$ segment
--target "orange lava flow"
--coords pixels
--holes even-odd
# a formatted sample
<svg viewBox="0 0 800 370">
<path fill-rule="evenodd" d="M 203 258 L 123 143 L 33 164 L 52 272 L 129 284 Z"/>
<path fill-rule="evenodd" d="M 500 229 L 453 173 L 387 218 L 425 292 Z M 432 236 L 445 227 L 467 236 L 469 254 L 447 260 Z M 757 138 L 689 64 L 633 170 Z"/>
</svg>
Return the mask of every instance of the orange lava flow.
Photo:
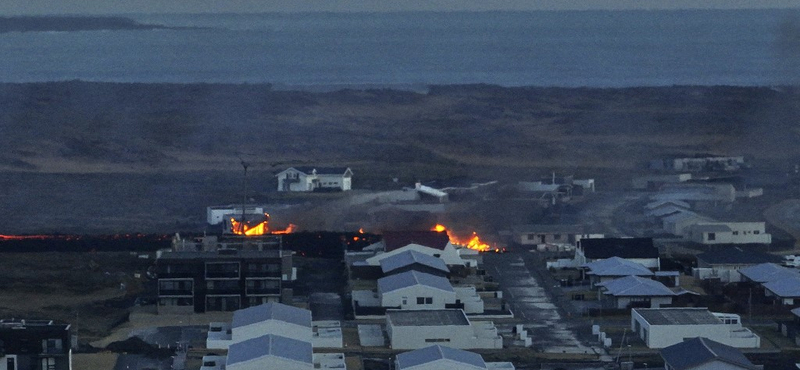
<svg viewBox="0 0 800 370">
<path fill-rule="evenodd" d="M 431 231 L 442 232 L 446 232 L 451 243 L 465 247 L 471 249 L 477 250 L 483 252 L 490 251 L 498 248 L 493 248 L 489 245 L 479 239 L 481 238 L 474 231 L 471 236 L 467 238 L 460 238 L 448 230 L 445 226 L 440 224 L 436 224 L 435 226 L 431 228 Z"/>
<path fill-rule="evenodd" d="M 47 239 L 51 239 L 54 237 L 47 235 L 1 235 L 0 233 L 0 240 L 27 240 L 38 239 L 42 240 Z"/>
</svg>

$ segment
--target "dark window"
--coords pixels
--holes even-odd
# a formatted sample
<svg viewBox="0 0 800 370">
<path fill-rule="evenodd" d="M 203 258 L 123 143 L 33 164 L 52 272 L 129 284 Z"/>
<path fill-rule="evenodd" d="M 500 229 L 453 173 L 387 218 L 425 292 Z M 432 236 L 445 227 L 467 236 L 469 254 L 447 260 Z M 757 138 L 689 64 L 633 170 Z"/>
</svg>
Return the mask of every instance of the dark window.
<svg viewBox="0 0 800 370">
<path fill-rule="evenodd" d="M 432 304 L 432 297 L 426 297 L 425 300 L 425 304 Z"/>
<path fill-rule="evenodd" d="M 450 342 L 450 338 L 427 338 L 426 337 L 425 342 L 428 343 L 446 342 Z"/>
<path fill-rule="evenodd" d="M 420 304 L 425 304 L 425 298 L 423 297 L 417 297 L 417 304 L 422 305 Z"/>
<path fill-rule="evenodd" d="M 6 368 L 9 370 L 16 370 L 16 362 L 14 357 L 8 357 L 7 360 L 7 364 Z"/>
<path fill-rule="evenodd" d="M 758 230 L 753 231 L 754 234 L 760 234 L 760 231 Z"/>
<path fill-rule="evenodd" d="M 716 237 L 715 233 L 708 233 L 708 240 L 711 241 L 715 240 L 716 238 Z"/>
</svg>

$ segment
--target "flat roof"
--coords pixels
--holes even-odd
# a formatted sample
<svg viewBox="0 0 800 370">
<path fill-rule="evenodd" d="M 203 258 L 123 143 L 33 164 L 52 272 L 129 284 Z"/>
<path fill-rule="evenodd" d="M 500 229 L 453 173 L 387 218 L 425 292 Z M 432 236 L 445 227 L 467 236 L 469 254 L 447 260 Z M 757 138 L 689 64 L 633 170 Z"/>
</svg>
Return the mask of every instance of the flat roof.
<svg viewBox="0 0 800 370">
<path fill-rule="evenodd" d="M 218 251 L 173 251 L 162 253 L 158 259 L 161 260 L 189 260 L 193 259 L 208 260 L 221 260 L 230 259 L 234 260 L 243 259 L 276 258 L 282 257 L 284 254 L 282 250 L 237 250 L 229 249 L 222 252 Z"/>
<path fill-rule="evenodd" d="M 457 309 L 447 309 L 443 310 L 387 310 L 386 313 L 387 322 L 391 325 L 398 326 L 464 326 L 470 324 L 463 310 Z"/>
<path fill-rule="evenodd" d="M 654 309 L 634 308 L 633 310 L 643 317 L 645 321 L 652 325 L 697 325 L 720 324 L 723 323 L 706 308 L 664 308 Z"/>
</svg>

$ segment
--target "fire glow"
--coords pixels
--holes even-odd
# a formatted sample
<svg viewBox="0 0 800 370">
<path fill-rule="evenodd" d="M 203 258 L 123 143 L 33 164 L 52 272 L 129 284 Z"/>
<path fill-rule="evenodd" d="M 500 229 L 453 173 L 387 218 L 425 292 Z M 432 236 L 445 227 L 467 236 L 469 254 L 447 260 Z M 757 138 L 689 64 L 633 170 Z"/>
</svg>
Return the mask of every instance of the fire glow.
<svg viewBox="0 0 800 370">
<path fill-rule="evenodd" d="M 445 225 L 437 224 L 431 228 L 431 231 L 442 232 L 446 232 L 451 243 L 465 247 L 471 249 L 477 250 L 483 252 L 494 250 L 496 252 L 500 250 L 497 248 L 493 248 L 489 245 L 479 239 L 481 238 L 474 231 L 471 236 L 467 238 L 460 238 L 453 233 L 444 226 Z"/>
<path fill-rule="evenodd" d="M 291 224 L 285 229 L 270 230 L 269 225 L 269 215 L 265 214 L 264 220 L 254 225 L 250 225 L 247 221 L 243 223 L 235 220 L 235 218 L 230 218 L 231 228 L 232 233 L 237 235 L 252 236 L 257 236 L 273 234 L 288 234 L 294 232 L 297 225 Z"/>
</svg>

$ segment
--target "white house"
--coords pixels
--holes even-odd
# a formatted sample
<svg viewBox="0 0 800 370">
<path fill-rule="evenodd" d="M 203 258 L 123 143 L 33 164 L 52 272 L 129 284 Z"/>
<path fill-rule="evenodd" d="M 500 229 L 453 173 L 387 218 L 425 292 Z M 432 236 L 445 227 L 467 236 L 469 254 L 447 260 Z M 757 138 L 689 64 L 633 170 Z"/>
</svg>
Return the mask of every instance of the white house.
<svg viewBox="0 0 800 370">
<path fill-rule="evenodd" d="M 554 244 L 574 244 L 586 234 L 584 226 L 580 225 L 519 225 L 512 227 L 513 238 L 515 242 L 521 245 Z"/>
<path fill-rule="evenodd" d="M 312 339 L 312 322 L 311 311 L 278 303 L 268 303 L 234 311 L 232 323 L 232 344 L 267 334 L 273 334 L 310 343 Z"/>
<path fill-rule="evenodd" d="M 649 269 L 660 269 L 660 259 L 658 249 L 654 246 L 652 238 L 589 238 L 578 241 L 575 253 L 575 259 L 578 264 L 581 265 L 608 258 L 617 257 L 640 264 Z"/>
<path fill-rule="evenodd" d="M 450 242 L 449 238 L 445 232 L 427 231 L 412 231 L 388 232 L 383 233 L 383 240 L 374 247 L 384 251 L 366 259 L 365 264 L 371 266 L 379 266 L 381 260 L 410 250 L 429 255 L 441 259 L 449 266 L 463 266 L 467 263 L 461 256 L 458 249 Z"/>
<path fill-rule="evenodd" d="M 691 211 L 678 211 L 678 212 L 667 215 L 661 218 L 662 223 L 662 227 L 664 231 L 677 236 L 682 236 L 686 235 L 686 230 L 693 225 L 701 223 L 709 223 L 714 221 L 711 219 L 700 215 Z"/>
<path fill-rule="evenodd" d="M 702 337 L 689 339 L 684 341 L 662 349 L 660 353 L 665 363 L 665 370 L 760 370 L 763 368 L 753 364 L 736 348 Z"/>
<path fill-rule="evenodd" d="M 211 206 L 207 207 L 207 223 L 210 225 L 216 225 L 224 222 L 231 217 L 235 217 L 236 219 L 240 219 L 243 213 L 242 204 L 230 204 L 232 205 L 216 206 Z M 249 216 L 263 216 L 267 211 L 267 206 L 261 205 L 247 204 L 244 208 L 245 217 L 249 219 Z"/>
<path fill-rule="evenodd" d="M 687 235 L 688 239 L 694 242 L 702 244 L 767 244 L 771 243 L 771 235 L 765 232 L 765 222 L 701 222 L 687 227 Z"/>
<path fill-rule="evenodd" d="M 378 279 L 378 292 L 382 307 L 398 307 L 402 309 L 423 310 L 432 309 L 444 309 L 446 305 L 456 303 L 456 294 L 449 280 L 445 278 L 415 271 L 408 271 L 403 273 L 392 275 Z"/>
<path fill-rule="evenodd" d="M 276 176 L 278 179 L 278 191 L 310 192 L 311 191 L 346 191 L 351 190 L 351 181 L 353 174 L 350 168 L 342 167 L 317 167 L 303 166 L 301 167 L 291 167 L 278 173 Z"/>
<path fill-rule="evenodd" d="M 637 276 L 627 276 L 625 277 L 600 283 L 602 296 L 606 296 L 605 306 L 618 309 L 623 309 L 635 306 L 642 307 L 658 308 L 662 305 L 669 305 L 676 294 L 660 282 L 650 279 Z"/>
<path fill-rule="evenodd" d="M 514 370 L 513 364 L 507 362 L 499 363 L 488 363 L 484 361 L 481 355 L 464 350 L 456 349 L 441 345 L 435 345 L 399 354 L 396 356 L 394 369 L 399 370 L 444 370 L 455 369 L 474 370 L 503 369 Z"/>
<path fill-rule="evenodd" d="M 229 348 L 226 363 L 226 370 L 310 370 L 314 369 L 311 343 L 276 335 L 268 334 L 232 344 Z"/>
<path fill-rule="evenodd" d="M 733 314 L 724 314 L 712 313 L 706 308 L 632 308 L 631 313 L 631 330 L 642 339 L 649 348 L 664 348 L 684 341 L 685 338 L 692 338 L 702 336 L 727 345 L 738 348 L 760 348 L 760 337 L 741 325 L 740 316 Z"/>
<path fill-rule="evenodd" d="M 462 309 L 447 309 L 445 310 L 389 310 L 386 314 L 386 328 L 392 349 L 418 349 L 438 344 L 461 349 L 499 349 L 503 347 L 503 341 L 496 328 L 492 322 L 484 321 L 470 322 Z"/>
<path fill-rule="evenodd" d="M 608 258 L 594 261 L 581 266 L 586 269 L 585 273 L 589 278 L 592 286 L 605 282 L 628 276 L 653 276 L 654 274 L 651 270 L 639 263 L 629 261 L 620 257 L 615 256 Z"/>
</svg>

